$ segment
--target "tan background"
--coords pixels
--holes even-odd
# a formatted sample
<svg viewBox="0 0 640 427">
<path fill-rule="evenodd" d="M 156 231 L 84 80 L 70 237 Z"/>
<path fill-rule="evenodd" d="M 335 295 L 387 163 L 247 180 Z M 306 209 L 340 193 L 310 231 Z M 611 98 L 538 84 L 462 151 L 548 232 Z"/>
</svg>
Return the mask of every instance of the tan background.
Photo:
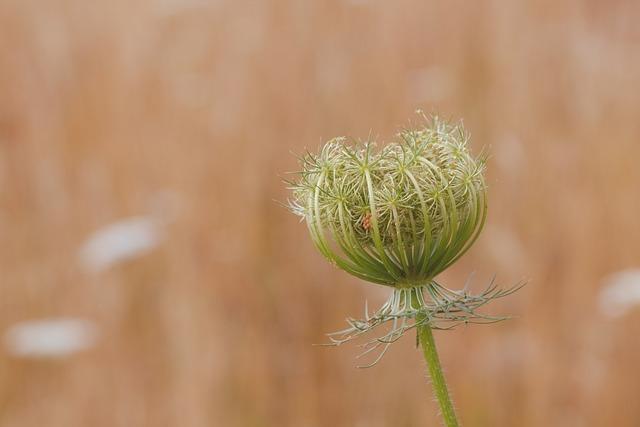
<svg viewBox="0 0 640 427">
<path fill-rule="evenodd" d="M 275 202 L 288 197 L 278 175 L 297 168 L 293 155 L 336 135 L 388 138 L 420 108 L 464 120 L 476 150 L 489 147 L 490 211 L 488 225 L 476 246 L 442 278 L 450 287 L 460 287 L 473 270 L 477 289 L 495 273 L 505 286 L 529 277 L 529 287 L 489 308 L 492 313 L 512 313 L 517 318 L 495 326 L 474 326 L 436 334 L 457 407 L 466 426 L 640 426 L 640 309 L 612 319 L 599 310 L 598 295 L 608 274 L 640 265 L 640 132 L 638 84 L 640 73 L 640 8 L 638 2 L 557 2 L 361 0 L 341 1 L 70 1 L 2 0 L 0 4 L 0 332 L 26 320 L 69 316 L 92 320 L 101 331 L 95 347 L 63 358 L 24 358 L 0 347 L 0 426 L 435 426 L 439 423 L 421 359 L 410 336 L 397 343 L 375 369 L 355 370 L 357 347 L 318 348 L 324 333 L 343 328 L 343 319 L 385 299 L 387 290 L 358 281 L 330 267 L 312 247 L 304 226 Z M 139 214 L 164 217 L 164 239 L 154 251 L 96 273 L 84 269 L 77 253 L 89 235 L 104 225 Z"/>
</svg>

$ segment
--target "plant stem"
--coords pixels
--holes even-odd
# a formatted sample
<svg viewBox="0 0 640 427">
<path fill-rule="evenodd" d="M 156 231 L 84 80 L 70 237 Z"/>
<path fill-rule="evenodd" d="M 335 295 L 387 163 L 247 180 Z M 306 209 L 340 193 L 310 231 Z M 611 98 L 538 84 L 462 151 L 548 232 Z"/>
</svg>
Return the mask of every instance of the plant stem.
<svg viewBox="0 0 640 427">
<path fill-rule="evenodd" d="M 418 340 L 422 347 L 424 355 L 428 368 L 434 392 L 440 406 L 446 427 L 457 427 L 459 426 L 451 399 L 447 387 L 440 363 L 432 331 L 431 326 L 427 323 L 417 326 Z"/>
</svg>

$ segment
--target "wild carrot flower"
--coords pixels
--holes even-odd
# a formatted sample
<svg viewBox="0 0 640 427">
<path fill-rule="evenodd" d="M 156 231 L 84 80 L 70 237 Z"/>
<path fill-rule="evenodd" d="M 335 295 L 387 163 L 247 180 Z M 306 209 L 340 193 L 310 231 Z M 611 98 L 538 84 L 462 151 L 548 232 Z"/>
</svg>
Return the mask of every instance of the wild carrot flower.
<svg viewBox="0 0 640 427">
<path fill-rule="evenodd" d="M 500 319 L 479 314 L 475 311 L 490 300 L 506 295 L 515 289 L 500 290 L 492 283 L 480 295 L 471 295 L 466 290 L 452 291 L 435 280 L 436 276 L 457 261 L 474 243 L 483 227 L 487 212 L 487 187 L 484 180 L 485 156 L 473 157 L 467 147 L 468 137 L 460 123 L 453 124 L 436 117 L 423 117 L 424 121 L 420 127 L 399 131 L 395 141 L 379 148 L 373 142 L 349 143 L 343 136 L 327 142 L 317 155 L 308 153 L 301 158 L 301 170 L 296 181 L 290 183 L 293 194 L 289 204 L 292 211 L 305 220 L 315 247 L 334 265 L 363 280 L 390 287 L 392 291 L 388 301 L 371 315 L 366 308 L 364 320 L 348 319 L 349 327 L 330 336 L 335 345 L 355 338 L 385 323 L 393 325 L 386 333 L 365 344 L 365 354 L 380 349 L 378 356 L 371 364 L 375 364 L 391 344 L 412 328 L 449 328 L 458 323 L 495 321 Z"/>
</svg>

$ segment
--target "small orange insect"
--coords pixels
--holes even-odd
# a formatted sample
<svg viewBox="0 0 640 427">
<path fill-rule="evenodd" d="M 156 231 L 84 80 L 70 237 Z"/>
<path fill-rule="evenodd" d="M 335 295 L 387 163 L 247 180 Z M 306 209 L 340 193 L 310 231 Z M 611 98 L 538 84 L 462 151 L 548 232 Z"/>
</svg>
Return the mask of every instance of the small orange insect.
<svg viewBox="0 0 640 427">
<path fill-rule="evenodd" d="M 366 213 L 363 217 L 361 221 L 362 228 L 366 231 L 369 231 L 371 227 L 371 213 Z"/>
</svg>

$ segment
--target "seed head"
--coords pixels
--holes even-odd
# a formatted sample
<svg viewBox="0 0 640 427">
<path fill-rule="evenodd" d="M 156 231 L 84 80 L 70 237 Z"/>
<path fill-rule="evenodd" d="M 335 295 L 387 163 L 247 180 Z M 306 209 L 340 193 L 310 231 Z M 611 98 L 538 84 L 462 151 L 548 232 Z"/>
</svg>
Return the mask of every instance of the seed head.
<svg viewBox="0 0 640 427">
<path fill-rule="evenodd" d="M 397 288 L 423 286 L 454 262 L 470 247 L 482 228 L 486 214 L 486 186 L 483 179 L 484 159 L 472 157 L 467 147 L 468 139 L 461 124 L 451 124 L 434 116 L 420 128 L 404 130 L 397 135 L 397 140 L 377 150 L 374 143 L 350 144 L 342 137 L 327 142 L 318 155 L 308 154 L 303 157 L 299 181 L 293 185 L 292 210 L 306 220 L 314 243 L 323 255 L 340 268 L 364 280 Z"/>
<path fill-rule="evenodd" d="M 476 240 L 484 225 L 487 211 L 486 186 L 484 180 L 485 158 L 472 156 L 467 146 L 468 137 L 460 123 L 451 123 L 438 118 L 421 116 L 424 120 L 420 126 L 399 132 L 394 141 L 378 149 L 374 142 L 350 143 L 343 136 L 327 141 L 318 154 L 308 153 L 301 158 L 301 170 L 296 181 L 290 183 L 293 196 L 289 203 L 290 209 L 305 221 L 315 246 L 334 265 L 361 279 L 394 288 L 388 302 L 372 314 L 365 310 L 365 319 L 348 319 L 349 328 L 329 335 L 333 344 L 341 344 L 390 321 L 393 326 L 383 335 L 365 344 L 367 354 L 383 346 L 378 356 L 370 366 L 378 361 L 391 343 L 398 339 L 407 331 L 423 323 L 442 329 L 469 322 L 486 323 L 504 319 L 476 313 L 477 309 L 492 300 L 513 293 L 522 283 L 503 291 L 492 282 L 480 295 L 471 295 L 466 290 L 454 291 L 443 286 L 434 279 L 464 254 Z"/>
</svg>

